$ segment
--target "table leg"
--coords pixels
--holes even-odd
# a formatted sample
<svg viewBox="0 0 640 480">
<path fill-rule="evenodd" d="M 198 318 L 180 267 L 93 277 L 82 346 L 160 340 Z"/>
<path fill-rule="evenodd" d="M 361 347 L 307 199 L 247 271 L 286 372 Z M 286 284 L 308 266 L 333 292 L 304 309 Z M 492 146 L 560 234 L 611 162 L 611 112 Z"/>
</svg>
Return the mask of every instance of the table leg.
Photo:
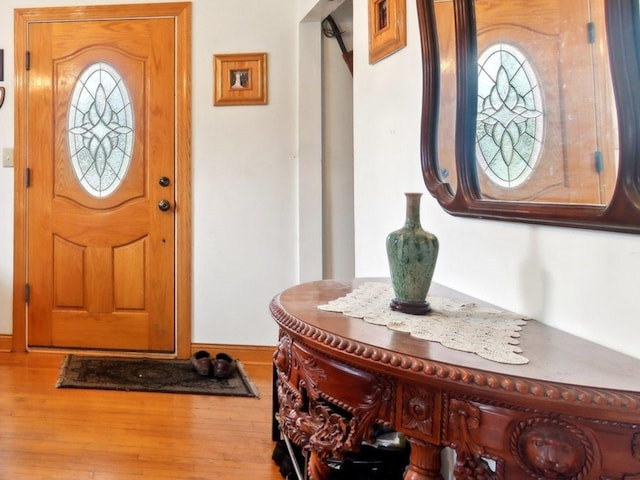
<svg viewBox="0 0 640 480">
<path fill-rule="evenodd" d="M 441 457 L 442 447 L 424 442 L 416 439 L 407 438 L 411 445 L 410 459 L 410 463 L 404 475 L 404 480 L 444 480 L 440 473 L 441 469 Z"/>
<path fill-rule="evenodd" d="M 309 457 L 307 469 L 308 477 L 309 480 L 326 480 L 329 475 L 329 468 L 327 464 L 320 458 L 316 452 L 311 451 Z"/>
</svg>

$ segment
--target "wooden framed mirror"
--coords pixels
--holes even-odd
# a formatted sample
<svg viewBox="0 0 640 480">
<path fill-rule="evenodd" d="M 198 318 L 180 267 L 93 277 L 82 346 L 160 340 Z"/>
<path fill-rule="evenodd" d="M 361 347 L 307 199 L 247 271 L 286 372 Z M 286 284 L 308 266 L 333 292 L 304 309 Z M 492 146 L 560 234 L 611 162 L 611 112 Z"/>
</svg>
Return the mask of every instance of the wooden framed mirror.
<svg viewBox="0 0 640 480">
<path fill-rule="evenodd" d="M 626 232 L 640 233 L 640 0 L 417 0 L 423 60 L 423 94 L 421 162 L 426 187 L 448 213 L 456 215 Z"/>
</svg>

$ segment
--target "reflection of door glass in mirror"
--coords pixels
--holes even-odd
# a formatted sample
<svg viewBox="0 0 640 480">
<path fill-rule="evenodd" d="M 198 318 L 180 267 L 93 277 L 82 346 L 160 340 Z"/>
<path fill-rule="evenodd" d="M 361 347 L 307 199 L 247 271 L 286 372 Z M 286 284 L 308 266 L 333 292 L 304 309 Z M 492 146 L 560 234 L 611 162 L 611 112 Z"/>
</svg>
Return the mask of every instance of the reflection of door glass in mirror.
<svg viewBox="0 0 640 480">
<path fill-rule="evenodd" d="M 456 55 L 454 15 L 453 0 L 436 0 L 434 6 L 440 56 L 440 87 L 438 133 L 438 161 L 440 180 L 447 185 L 454 194 L 457 182 L 457 172 L 455 164 L 455 132 L 456 110 Z"/>
<path fill-rule="evenodd" d="M 475 0 L 478 43 L 478 112 L 476 126 L 476 154 L 478 181 L 483 198 L 526 202 L 608 204 L 613 191 L 617 170 L 617 134 L 616 115 L 608 64 L 603 0 L 582 0 L 569 2 L 565 0 Z"/>
<path fill-rule="evenodd" d="M 387 0 L 380 0 L 377 5 L 377 18 L 378 32 L 388 27 L 388 13 Z"/>
<path fill-rule="evenodd" d="M 530 177 L 537 167 L 544 135 L 544 108 L 541 91 L 535 73 L 524 56 L 517 48 L 505 43 L 499 43 L 488 47 L 478 60 L 478 107 L 476 125 L 476 157 L 480 168 L 494 184 L 507 188 L 516 188 Z"/>
</svg>

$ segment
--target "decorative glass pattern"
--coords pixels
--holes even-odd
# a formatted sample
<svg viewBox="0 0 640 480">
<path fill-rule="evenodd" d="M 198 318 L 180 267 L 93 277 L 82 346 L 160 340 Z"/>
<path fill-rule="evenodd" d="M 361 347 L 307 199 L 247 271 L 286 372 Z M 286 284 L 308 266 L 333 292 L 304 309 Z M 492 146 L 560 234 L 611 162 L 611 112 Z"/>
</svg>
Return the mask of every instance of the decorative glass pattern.
<svg viewBox="0 0 640 480">
<path fill-rule="evenodd" d="M 102 61 L 88 67 L 80 76 L 74 88 L 71 99 L 68 117 L 68 146 L 73 169 L 81 185 L 89 194 L 100 198 L 108 196 L 119 187 L 128 169 L 132 155 L 134 139 L 134 124 L 133 113 L 129 94 L 122 78 L 114 68 Z"/>
<path fill-rule="evenodd" d="M 522 52 L 515 47 L 505 43 L 498 43 L 488 47 L 478 60 L 478 111 L 476 129 L 476 152 L 479 165 L 494 183 L 503 187 L 512 188 L 522 184 L 533 172 L 540 157 L 544 132 L 544 111 L 541 87 L 531 65 Z"/>
</svg>

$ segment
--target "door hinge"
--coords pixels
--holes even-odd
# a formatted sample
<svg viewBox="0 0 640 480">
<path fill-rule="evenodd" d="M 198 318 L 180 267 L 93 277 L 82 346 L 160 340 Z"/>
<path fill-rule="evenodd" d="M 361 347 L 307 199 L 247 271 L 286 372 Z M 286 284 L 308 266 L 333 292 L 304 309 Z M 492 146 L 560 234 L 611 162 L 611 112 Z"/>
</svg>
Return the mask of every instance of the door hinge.
<svg viewBox="0 0 640 480">
<path fill-rule="evenodd" d="M 595 23 L 593 22 L 589 22 L 587 26 L 588 34 L 588 40 L 591 44 L 595 43 L 596 39 Z"/>
<path fill-rule="evenodd" d="M 31 70 L 30 69 L 30 51 L 26 51 L 25 54 L 25 66 L 27 71 Z"/>
<path fill-rule="evenodd" d="M 25 292 L 24 290 L 25 303 L 27 303 L 27 305 L 30 301 L 30 286 L 27 282 L 27 284 L 25 284 Z"/>
<path fill-rule="evenodd" d="M 595 169 L 598 174 L 602 172 L 604 168 L 603 163 L 603 156 L 601 151 L 595 151 L 594 155 L 595 165 Z"/>
<path fill-rule="evenodd" d="M 25 170 L 25 187 L 28 188 L 30 187 L 31 173 L 30 167 L 29 169 L 28 166 Z"/>
</svg>

